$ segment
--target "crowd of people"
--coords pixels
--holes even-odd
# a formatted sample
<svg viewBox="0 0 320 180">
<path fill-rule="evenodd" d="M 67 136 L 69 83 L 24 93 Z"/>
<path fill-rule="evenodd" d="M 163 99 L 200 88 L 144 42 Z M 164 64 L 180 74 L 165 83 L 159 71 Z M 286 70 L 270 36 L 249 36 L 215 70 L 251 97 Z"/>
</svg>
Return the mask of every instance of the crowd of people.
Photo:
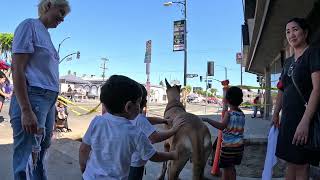
<svg viewBox="0 0 320 180">
<path fill-rule="evenodd" d="M 27 19 L 20 23 L 15 31 L 12 48 L 12 72 L 14 91 L 12 95 L 0 90 L 0 102 L 6 97 L 11 97 L 9 116 L 13 132 L 13 174 L 15 180 L 21 180 L 25 179 L 40 180 L 47 179 L 46 168 L 44 164 L 45 156 L 50 145 L 56 114 L 59 113 L 59 119 L 66 119 L 68 115 L 61 103 L 56 107 L 56 102 L 59 91 L 59 56 L 52 42 L 48 29 L 57 27 L 70 12 L 70 6 L 68 0 L 40 0 L 38 7 L 39 19 Z M 158 131 L 152 124 L 167 123 L 173 120 L 145 116 L 142 109 L 146 106 L 147 94 L 145 88 L 134 80 L 122 75 L 112 75 L 101 88 L 100 100 L 103 107 L 103 113 L 92 120 L 83 138 L 79 151 L 79 161 L 84 180 L 95 179 L 142 179 L 145 165 L 148 160 L 158 162 L 178 159 L 180 155 L 176 151 L 166 152 L 159 152 L 151 145 L 169 138 L 177 133 L 184 123 L 177 124 L 167 131 Z M 310 32 L 304 19 L 294 18 L 287 23 L 284 31 L 289 44 L 294 50 L 294 55 L 286 60 L 278 86 L 279 90 L 277 101 L 273 117 L 273 122 L 280 132 L 278 139 L 276 155 L 287 162 L 287 179 L 308 179 L 309 165 L 319 163 L 319 152 L 304 149 L 303 145 L 307 143 L 309 137 L 308 131 L 314 115 L 319 110 L 320 92 L 320 50 L 309 46 L 308 40 Z M 242 102 L 243 96 L 241 89 L 236 87 L 231 87 L 226 93 L 226 102 L 230 108 L 221 122 L 206 118 L 202 120 L 207 122 L 214 127 L 223 131 L 221 152 L 219 165 L 223 170 L 223 179 L 236 179 L 236 173 L 235 166 L 241 164 L 244 148 L 244 134 L 245 117 L 239 106 Z M 306 105 L 295 97 L 300 96 L 293 84 L 295 79 L 307 102 Z M 5 78 L 0 72 L 0 86 L 4 86 Z M 41 145 L 36 152 L 34 146 L 38 141 Z M 282 113 L 280 122 L 280 110 Z"/>
</svg>

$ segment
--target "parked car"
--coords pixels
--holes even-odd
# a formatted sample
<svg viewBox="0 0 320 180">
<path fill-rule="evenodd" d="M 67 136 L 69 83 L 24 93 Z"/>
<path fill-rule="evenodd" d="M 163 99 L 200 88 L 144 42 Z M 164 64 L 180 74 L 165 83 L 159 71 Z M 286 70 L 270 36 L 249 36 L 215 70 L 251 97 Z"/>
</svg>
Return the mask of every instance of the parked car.
<svg viewBox="0 0 320 180">
<path fill-rule="evenodd" d="M 88 93 L 87 96 L 88 99 L 94 99 L 98 98 L 98 95 L 92 93 Z"/>
</svg>

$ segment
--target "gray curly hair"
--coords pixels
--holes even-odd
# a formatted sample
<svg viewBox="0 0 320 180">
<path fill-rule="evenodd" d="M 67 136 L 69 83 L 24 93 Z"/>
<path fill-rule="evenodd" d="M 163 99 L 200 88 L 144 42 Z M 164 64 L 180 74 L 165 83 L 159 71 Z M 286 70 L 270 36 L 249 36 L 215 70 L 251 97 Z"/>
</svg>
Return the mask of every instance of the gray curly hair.
<svg viewBox="0 0 320 180">
<path fill-rule="evenodd" d="M 49 3 L 50 3 L 54 6 L 58 6 L 66 8 L 65 9 L 66 14 L 68 14 L 71 10 L 68 0 L 40 0 L 39 4 L 38 5 L 38 15 L 39 17 L 45 14 Z"/>
</svg>

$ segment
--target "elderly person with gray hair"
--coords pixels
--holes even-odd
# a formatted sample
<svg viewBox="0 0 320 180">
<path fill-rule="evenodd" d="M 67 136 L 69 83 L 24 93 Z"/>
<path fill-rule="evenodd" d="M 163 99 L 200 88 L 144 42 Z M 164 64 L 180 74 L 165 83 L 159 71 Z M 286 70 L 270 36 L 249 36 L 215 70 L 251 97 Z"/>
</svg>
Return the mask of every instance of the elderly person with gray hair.
<svg viewBox="0 0 320 180">
<path fill-rule="evenodd" d="M 60 23 L 64 21 L 65 16 L 70 12 L 70 7 L 67 0 L 40 0 L 38 7 L 39 18 L 35 19 L 27 19 L 20 23 L 15 31 L 12 48 L 13 55 L 12 60 L 12 70 L 14 90 L 10 106 L 9 114 L 13 131 L 14 146 L 13 155 L 13 162 L 14 180 L 21 180 L 27 179 L 34 180 L 47 180 L 44 163 L 44 159 L 46 152 L 50 145 L 50 140 L 52 136 L 53 127 L 55 116 L 55 104 L 59 90 L 59 56 L 52 42 L 48 29 L 57 27 Z"/>
</svg>

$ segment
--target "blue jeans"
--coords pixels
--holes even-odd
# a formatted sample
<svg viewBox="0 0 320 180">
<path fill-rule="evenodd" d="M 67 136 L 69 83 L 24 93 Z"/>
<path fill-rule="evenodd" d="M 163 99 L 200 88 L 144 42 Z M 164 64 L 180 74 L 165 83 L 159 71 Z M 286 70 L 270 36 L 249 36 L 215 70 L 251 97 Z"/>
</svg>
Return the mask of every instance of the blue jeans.
<svg viewBox="0 0 320 180">
<path fill-rule="evenodd" d="M 43 139 L 41 143 L 41 150 L 39 159 L 37 162 L 37 168 L 28 174 L 26 172 L 27 165 L 29 157 L 32 151 L 32 146 L 35 142 L 33 134 L 29 134 L 25 133 L 22 127 L 21 120 L 21 110 L 15 95 L 13 95 L 11 100 L 9 112 L 11 125 L 13 130 L 13 172 L 15 180 L 25 180 L 27 176 L 32 180 L 47 180 L 45 165 L 44 167 L 44 158 L 47 150 L 50 146 L 55 117 L 55 104 L 58 94 L 58 92 L 51 91 L 36 87 L 28 87 L 27 90 L 29 99 L 32 109 L 36 116 L 38 121 L 38 128 L 43 128 L 44 130 Z"/>
<path fill-rule="evenodd" d="M 254 103 L 253 110 L 254 111 L 252 117 L 256 117 L 258 109 L 258 106 L 255 104 Z"/>
</svg>

